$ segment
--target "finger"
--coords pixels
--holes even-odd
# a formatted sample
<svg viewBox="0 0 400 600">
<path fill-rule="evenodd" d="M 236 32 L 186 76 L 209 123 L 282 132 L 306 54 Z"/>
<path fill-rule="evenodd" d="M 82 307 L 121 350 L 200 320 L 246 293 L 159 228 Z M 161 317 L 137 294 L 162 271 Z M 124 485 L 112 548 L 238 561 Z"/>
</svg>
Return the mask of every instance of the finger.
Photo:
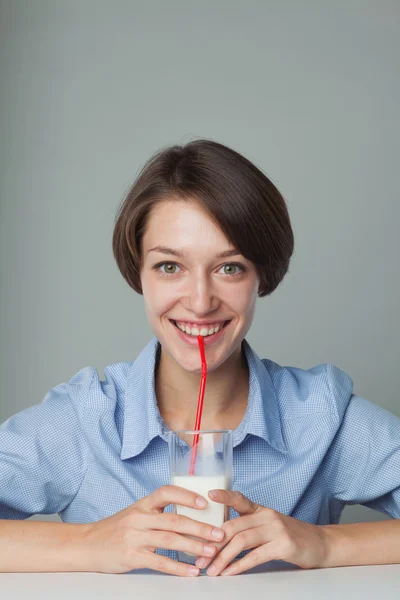
<svg viewBox="0 0 400 600">
<path fill-rule="evenodd" d="M 219 490 L 209 490 L 209 496 L 213 501 L 224 504 L 231 507 L 239 513 L 240 515 L 245 514 L 251 514 L 255 512 L 259 507 L 259 505 L 253 502 L 238 491 L 226 490 L 217 489 Z"/>
<path fill-rule="evenodd" d="M 143 528 L 155 530 L 172 531 L 177 533 L 191 535 L 208 541 L 219 542 L 225 538 L 225 531 L 211 525 L 197 521 L 185 516 L 172 513 L 161 513 L 154 515 L 149 515 L 143 514 L 142 524 Z"/>
<path fill-rule="evenodd" d="M 255 513 L 238 517 L 227 521 L 220 528 L 224 530 L 225 534 L 224 542 L 230 541 L 235 536 L 243 531 L 257 527 L 264 527 L 265 529 L 265 533 L 268 533 L 265 526 L 269 525 L 268 519 L 267 508 L 266 511 L 258 511 Z"/>
<path fill-rule="evenodd" d="M 222 576 L 226 576 L 235 575 L 241 573 L 266 562 L 277 559 L 277 555 L 273 551 L 274 542 L 270 542 L 251 551 L 245 556 L 231 564 L 219 574 Z"/>
<path fill-rule="evenodd" d="M 213 557 L 209 558 L 210 557 L 200 556 L 196 559 L 195 566 L 201 569 L 206 569 L 213 560 L 215 556 L 215 554 Z"/>
<path fill-rule="evenodd" d="M 176 504 L 196 508 L 201 510 L 207 507 L 208 503 L 207 499 L 194 492 L 178 486 L 166 485 L 159 488 L 149 495 L 139 501 L 141 506 L 144 510 L 160 512 L 169 504 Z"/>
<path fill-rule="evenodd" d="M 220 542 L 215 544 L 217 551 L 222 550 L 234 537 L 236 535 L 244 531 L 265 525 L 262 517 L 257 514 L 252 514 L 236 518 L 226 522 L 221 526 L 225 532 L 225 538 Z M 196 560 L 196 566 L 203 569 L 207 568 L 213 559 L 214 558 L 207 559 L 203 557 Z M 263 542 L 267 541 L 264 538 Z"/>
<path fill-rule="evenodd" d="M 188 565 L 161 555 L 154 554 L 150 552 L 148 554 L 145 567 L 151 569 L 165 573 L 171 574 L 184 577 L 189 576 L 193 577 L 199 575 L 199 570 L 192 565 Z"/>
<path fill-rule="evenodd" d="M 215 546 L 210 544 L 205 544 L 203 541 L 168 531 L 165 532 L 153 531 L 146 536 L 146 546 L 186 552 L 195 556 L 204 556 L 213 557 L 217 550 Z"/>
<path fill-rule="evenodd" d="M 220 552 L 211 566 L 207 571 L 207 575 L 216 576 L 220 574 L 236 557 L 241 552 L 253 548 L 257 548 L 263 545 L 263 533 L 261 528 L 256 528 L 242 532 L 234 537 L 228 545 Z"/>
</svg>

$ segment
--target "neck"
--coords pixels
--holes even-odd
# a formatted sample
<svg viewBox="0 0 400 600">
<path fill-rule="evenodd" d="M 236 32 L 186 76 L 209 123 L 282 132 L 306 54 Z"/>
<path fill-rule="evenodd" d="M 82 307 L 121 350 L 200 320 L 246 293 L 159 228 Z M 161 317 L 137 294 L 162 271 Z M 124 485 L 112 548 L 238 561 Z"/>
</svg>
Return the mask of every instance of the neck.
<svg viewBox="0 0 400 600">
<path fill-rule="evenodd" d="M 209 429 L 234 428 L 243 416 L 247 405 L 249 386 L 249 377 L 247 361 L 241 344 L 238 349 L 221 365 L 214 371 L 207 373 L 207 377 L 201 425 L 201 429 Z M 155 384 L 158 407 L 163 420 L 174 430 L 181 429 L 193 429 L 195 421 L 201 376 L 187 372 L 167 353 L 161 347 L 161 351 L 155 374 Z"/>
</svg>

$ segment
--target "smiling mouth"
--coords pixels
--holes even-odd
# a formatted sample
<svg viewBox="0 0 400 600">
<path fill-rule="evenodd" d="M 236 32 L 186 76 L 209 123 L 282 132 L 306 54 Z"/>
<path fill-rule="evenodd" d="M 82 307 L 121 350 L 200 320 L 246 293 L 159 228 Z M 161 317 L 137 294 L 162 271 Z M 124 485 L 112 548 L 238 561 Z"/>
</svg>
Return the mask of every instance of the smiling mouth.
<svg viewBox="0 0 400 600">
<path fill-rule="evenodd" d="M 183 333 L 192 337 L 198 337 L 199 334 L 203 337 L 210 337 L 221 331 L 224 328 L 231 322 L 231 320 L 226 320 L 216 333 L 214 330 L 214 332 L 205 334 L 205 335 L 200 333 L 200 332 L 202 328 L 200 326 L 198 329 L 199 333 L 195 334 L 184 331 L 177 325 L 176 321 L 175 321 L 171 319 L 171 323 L 173 323 L 177 329 Z"/>
</svg>

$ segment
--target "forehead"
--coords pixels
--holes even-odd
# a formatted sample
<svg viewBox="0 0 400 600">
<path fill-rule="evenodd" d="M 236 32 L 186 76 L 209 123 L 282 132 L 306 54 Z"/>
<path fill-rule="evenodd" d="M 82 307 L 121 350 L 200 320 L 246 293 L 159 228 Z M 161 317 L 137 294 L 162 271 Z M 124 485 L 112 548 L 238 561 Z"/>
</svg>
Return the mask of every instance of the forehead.
<svg viewBox="0 0 400 600">
<path fill-rule="evenodd" d="M 198 203 L 194 201 L 174 200 L 165 200 L 157 203 L 151 211 L 148 218 L 146 226 L 146 230 L 143 237 L 143 243 L 144 249 L 151 244 L 156 243 L 162 245 L 193 245 L 194 242 L 198 244 L 203 240 L 210 244 L 219 244 L 225 247 L 231 245 L 219 226 L 212 219 Z"/>
</svg>

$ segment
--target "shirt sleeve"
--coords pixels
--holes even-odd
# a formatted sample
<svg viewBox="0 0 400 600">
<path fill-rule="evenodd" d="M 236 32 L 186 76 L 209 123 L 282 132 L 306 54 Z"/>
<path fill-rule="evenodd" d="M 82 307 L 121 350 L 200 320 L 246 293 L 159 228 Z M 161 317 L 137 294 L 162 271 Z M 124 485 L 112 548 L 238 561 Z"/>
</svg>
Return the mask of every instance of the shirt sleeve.
<svg viewBox="0 0 400 600">
<path fill-rule="evenodd" d="M 78 492 L 86 471 L 88 462 L 88 446 L 81 424 L 81 417 L 94 369 L 83 369 L 71 382 L 54 387 L 46 396 L 41 403 L 26 409 L 12 416 L 0 426 L 0 519 L 24 519 L 36 514 L 55 514 L 66 508 Z"/>
<path fill-rule="evenodd" d="M 360 504 L 384 513 L 394 518 L 400 518 L 400 419 L 385 409 L 359 396 L 353 394 L 346 409 L 340 426 L 324 459 L 323 472 L 331 496 L 345 504 Z"/>
</svg>

